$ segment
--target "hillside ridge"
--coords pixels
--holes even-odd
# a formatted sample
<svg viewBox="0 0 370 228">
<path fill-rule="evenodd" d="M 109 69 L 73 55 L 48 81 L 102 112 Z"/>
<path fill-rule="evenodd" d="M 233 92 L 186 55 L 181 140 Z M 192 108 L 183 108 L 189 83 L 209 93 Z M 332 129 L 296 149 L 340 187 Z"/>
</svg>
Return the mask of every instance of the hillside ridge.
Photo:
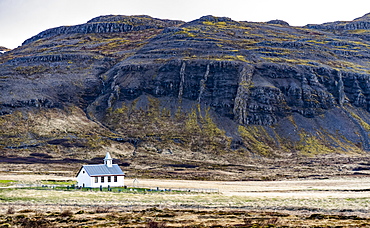
<svg viewBox="0 0 370 228">
<path fill-rule="evenodd" d="M 145 157 L 152 156 L 161 164 L 196 163 L 245 164 L 254 159 L 298 158 L 338 154 L 348 156 L 366 154 L 370 149 L 370 66 L 369 13 L 352 21 L 327 23 L 300 27 L 290 26 L 286 21 L 272 20 L 264 23 L 236 21 L 226 17 L 205 16 L 189 22 L 159 19 L 144 15 L 136 16 L 111 15 L 95 17 L 84 24 L 48 29 L 26 40 L 23 45 L 0 56 L 0 125 L 0 150 L 7 155 L 22 154 L 26 157 L 33 153 L 47 154 L 52 159 L 64 159 L 67 154 L 82 159 L 90 159 L 105 150 L 113 150 L 116 156 L 132 163 L 144 165 L 148 162 Z"/>
</svg>

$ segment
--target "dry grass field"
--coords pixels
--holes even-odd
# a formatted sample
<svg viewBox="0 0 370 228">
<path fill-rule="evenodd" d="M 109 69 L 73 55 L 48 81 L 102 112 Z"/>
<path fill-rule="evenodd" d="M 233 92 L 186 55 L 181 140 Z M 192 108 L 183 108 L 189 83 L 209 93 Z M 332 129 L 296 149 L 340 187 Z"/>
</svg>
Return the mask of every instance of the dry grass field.
<svg viewBox="0 0 370 228">
<path fill-rule="evenodd" d="M 47 188 L 38 190 L 13 188 L 12 185 L 35 183 L 44 183 L 51 180 L 62 181 L 66 182 L 75 178 L 49 175 L 19 175 L 3 173 L 0 177 L 0 209 L 0 227 L 236 227 L 356 227 L 370 227 L 370 218 L 369 214 L 370 206 L 370 178 L 337 178 L 321 180 L 310 179 L 300 180 L 270 181 L 199 181 L 148 179 L 139 179 L 138 187 L 184 188 L 218 189 L 219 193 L 167 192 L 160 192 L 141 194 L 133 192 L 129 193 L 98 192 L 75 190 L 64 191 Z M 126 179 L 126 185 L 133 185 L 133 179 Z"/>
</svg>

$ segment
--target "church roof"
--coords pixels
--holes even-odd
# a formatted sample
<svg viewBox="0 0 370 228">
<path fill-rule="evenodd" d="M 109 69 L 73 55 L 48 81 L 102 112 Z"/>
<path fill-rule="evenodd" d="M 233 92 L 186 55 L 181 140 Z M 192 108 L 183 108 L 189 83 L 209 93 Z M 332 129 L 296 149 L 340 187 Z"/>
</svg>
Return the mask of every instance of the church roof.
<svg viewBox="0 0 370 228">
<path fill-rule="evenodd" d="M 84 168 L 89 176 L 98 176 L 117 175 L 125 175 L 123 171 L 121 169 L 117 164 L 113 164 L 112 167 L 109 167 L 104 164 L 102 165 L 85 165 L 81 168 Z"/>
</svg>

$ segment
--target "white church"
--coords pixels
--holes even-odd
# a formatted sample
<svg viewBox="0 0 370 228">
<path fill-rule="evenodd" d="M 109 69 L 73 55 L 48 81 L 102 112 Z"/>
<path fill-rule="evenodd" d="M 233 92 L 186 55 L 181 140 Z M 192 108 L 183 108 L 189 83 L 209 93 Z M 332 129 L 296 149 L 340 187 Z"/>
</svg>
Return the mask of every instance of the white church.
<svg viewBox="0 0 370 228">
<path fill-rule="evenodd" d="M 117 164 L 113 164 L 111 155 L 107 152 L 104 160 L 104 164 L 96 165 L 83 165 L 79 171 L 77 175 L 77 186 L 80 187 L 96 188 L 103 187 L 120 187 L 124 186 L 124 178 L 125 174 Z"/>
</svg>

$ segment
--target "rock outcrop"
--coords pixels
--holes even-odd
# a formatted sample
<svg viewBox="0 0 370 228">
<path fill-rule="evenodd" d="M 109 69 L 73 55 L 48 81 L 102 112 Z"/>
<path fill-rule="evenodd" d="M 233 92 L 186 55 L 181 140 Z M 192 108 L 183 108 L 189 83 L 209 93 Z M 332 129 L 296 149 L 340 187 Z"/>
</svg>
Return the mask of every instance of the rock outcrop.
<svg viewBox="0 0 370 228">
<path fill-rule="evenodd" d="M 11 50 L 5 47 L 1 46 L 0 47 L 0 55 L 6 52 L 6 51 L 10 51 Z"/>
<path fill-rule="evenodd" d="M 271 24 L 273 24 L 286 26 L 290 26 L 288 22 L 281 20 L 275 19 L 277 20 L 271 20 L 266 23 Z"/>
<path fill-rule="evenodd" d="M 306 26 L 307 28 L 311 29 L 315 29 L 333 32 L 333 33 L 348 36 L 356 37 L 369 41 L 370 39 L 369 31 L 370 27 L 370 14 L 365 14 L 365 15 L 352 21 L 340 21 L 332 22 L 321 24 L 310 24 Z"/>
</svg>

